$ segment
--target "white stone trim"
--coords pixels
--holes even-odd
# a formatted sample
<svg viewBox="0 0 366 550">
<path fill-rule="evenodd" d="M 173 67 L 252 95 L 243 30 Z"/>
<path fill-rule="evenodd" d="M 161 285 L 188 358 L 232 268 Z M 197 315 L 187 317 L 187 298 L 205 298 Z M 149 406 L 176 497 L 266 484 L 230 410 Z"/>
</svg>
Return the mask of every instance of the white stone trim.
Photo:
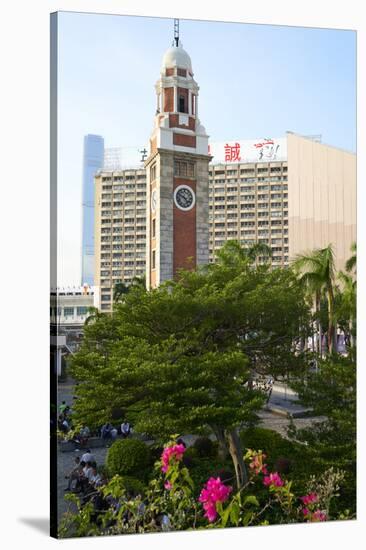
<svg viewBox="0 0 366 550">
<path fill-rule="evenodd" d="M 174 89 L 174 112 L 177 112 L 177 88 L 174 84 L 173 91 Z"/>
</svg>

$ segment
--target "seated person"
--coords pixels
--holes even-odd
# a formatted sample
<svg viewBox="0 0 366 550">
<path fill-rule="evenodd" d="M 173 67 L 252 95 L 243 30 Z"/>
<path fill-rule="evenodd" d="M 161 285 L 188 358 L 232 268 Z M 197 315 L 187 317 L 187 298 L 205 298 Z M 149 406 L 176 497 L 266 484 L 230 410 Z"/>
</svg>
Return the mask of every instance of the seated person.
<svg viewBox="0 0 366 550">
<path fill-rule="evenodd" d="M 90 430 L 88 426 L 84 426 L 80 431 L 80 442 L 82 445 L 86 445 L 90 436 Z"/>
<path fill-rule="evenodd" d="M 124 421 L 121 425 L 121 433 L 123 438 L 125 438 L 129 436 L 131 430 L 130 425 L 125 419 Z"/>
<path fill-rule="evenodd" d="M 82 491 L 85 492 L 89 486 L 90 478 L 92 475 L 92 468 L 93 462 L 88 461 L 85 465 L 82 470 L 82 473 L 79 479 L 80 486 Z"/>
<path fill-rule="evenodd" d="M 91 462 L 95 462 L 95 459 L 93 455 L 91 454 L 90 449 L 87 449 L 85 453 L 81 456 L 81 461 L 86 462 L 84 463 Z"/>
<path fill-rule="evenodd" d="M 79 470 L 78 475 L 75 486 L 75 491 L 78 492 L 81 490 L 82 490 L 82 481 L 84 477 L 84 469 L 86 465 L 86 461 L 85 463 L 83 460 L 81 460 L 79 465 L 80 469 Z"/>
<path fill-rule="evenodd" d="M 111 433 L 112 425 L 109 423 L 107 423 L 103 425 L 101 429 L 101 435 L 102 439 L 106 440 L 111 438 Z"/>
<path fill-rule="evenodd" d="M 112 427 L 110 432 L 112 441 L 115 441 L 117 437 L 118 433 L 118 430 L 116 428 Z"/>
<path fill-rule="evenodd" d="M 100 486 L 102 482 L 102 479 L 100 475 L 97 471 L 97 468 L 95 462 L 91 467 L 91 473 L 89 477 L 89 483 L 95 488 Z"/>
<path fill-rule="evenodd" d="M 79 478 L 82 472 L 83 466 L 81 465 L 80 458 L 76 456 L 75 461 L 75 465 L 68 475 L 64 477 L 69 480 L 68 483 L 67 488 L 65 488 L 65 491 L 71 491 L 72 489 L 72 485 L 73 481 L 76 481 L 76 485 Z"/>
</svg>

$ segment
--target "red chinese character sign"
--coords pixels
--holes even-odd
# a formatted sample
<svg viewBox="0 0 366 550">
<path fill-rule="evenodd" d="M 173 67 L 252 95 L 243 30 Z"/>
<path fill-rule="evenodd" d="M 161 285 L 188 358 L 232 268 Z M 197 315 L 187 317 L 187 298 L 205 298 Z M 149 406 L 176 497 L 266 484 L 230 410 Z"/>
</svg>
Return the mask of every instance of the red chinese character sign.
<svg viewBox="0 0 366 550">
<path fill-rule="evenodd" d="M 235 145 L 231 145 L 227 144 L 225 146 L 225 162 L 230 162 L 241 161 L 240 153 L 240 149 L 241 147 L 239 143 L 235 143 Z"/>
<path fill-rule="evenodd" d="M 209 145 L 209 153 L 213 158 L 213 163 L 233 163 L 237 162 L 246 163 L 262 161 L 270 161 L 287 160 L 287 138 L 281 138 L 275 139 L 263 138 L 255 140 L 241 140 L 230 142 L 211 142 Z"/>
</svg>

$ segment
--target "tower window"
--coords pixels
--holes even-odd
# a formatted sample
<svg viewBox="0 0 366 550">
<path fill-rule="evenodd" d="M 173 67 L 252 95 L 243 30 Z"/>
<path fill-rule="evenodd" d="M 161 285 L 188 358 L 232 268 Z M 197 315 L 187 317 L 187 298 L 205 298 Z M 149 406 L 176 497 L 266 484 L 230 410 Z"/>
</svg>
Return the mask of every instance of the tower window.
<svg viewBox="0 0 366 550">
<path fill-rule="evenodd" d="M 152 167 L 151 165 L 150 172 L 150 182 L 151 182 L 155 181 L 156 177 L 156 165 L 155 163 Z"/>
<path fill-rule="evenodd" d="M 156 269 L 156 252 L 154 249 L 152 252 L 152 269 Z"/>
<path fill-rule="evenodd" d="M 156 234 L 156 221 L 155 217 L 152 221 L 152 238 L 155 238 Z"/>
<path fill-rule="evenodd" d="M 195 163 L 193 162 L 186 161 L 180 160 L 176 160 L 174 163 L 174 175 L 180 177 L 195 177 Z"/>
<path fill-rule="evenodd" d="M 184 95 L 179 95 L 179 112 L 185 113 L 189 112 L 188 111 L 186 103 L 186 99 Z"/>
</svg>

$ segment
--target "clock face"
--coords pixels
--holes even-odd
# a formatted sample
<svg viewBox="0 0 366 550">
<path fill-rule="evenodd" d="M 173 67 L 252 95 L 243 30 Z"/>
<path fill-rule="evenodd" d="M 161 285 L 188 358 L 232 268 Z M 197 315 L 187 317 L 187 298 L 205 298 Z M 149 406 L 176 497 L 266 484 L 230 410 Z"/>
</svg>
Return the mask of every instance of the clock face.
<svg viewBox="0 0 366 550">
<path fill-rule="evenodd" d="M 155 212 L 157 204 L 157 191 L 155 189 L 152 191 L 151 200 L 151 208 L 152 212 Z"/>
<path fill-rule="evenodd" d="M 195 195 L 193 190 L 189 186 L 185 185 L 180 185 L 175 189 L 174 194 L 174 201 L 177 207 L 181 210 L 186 211 L 190 210 L 194 207 L 195 203 Z"/>
</svg>

